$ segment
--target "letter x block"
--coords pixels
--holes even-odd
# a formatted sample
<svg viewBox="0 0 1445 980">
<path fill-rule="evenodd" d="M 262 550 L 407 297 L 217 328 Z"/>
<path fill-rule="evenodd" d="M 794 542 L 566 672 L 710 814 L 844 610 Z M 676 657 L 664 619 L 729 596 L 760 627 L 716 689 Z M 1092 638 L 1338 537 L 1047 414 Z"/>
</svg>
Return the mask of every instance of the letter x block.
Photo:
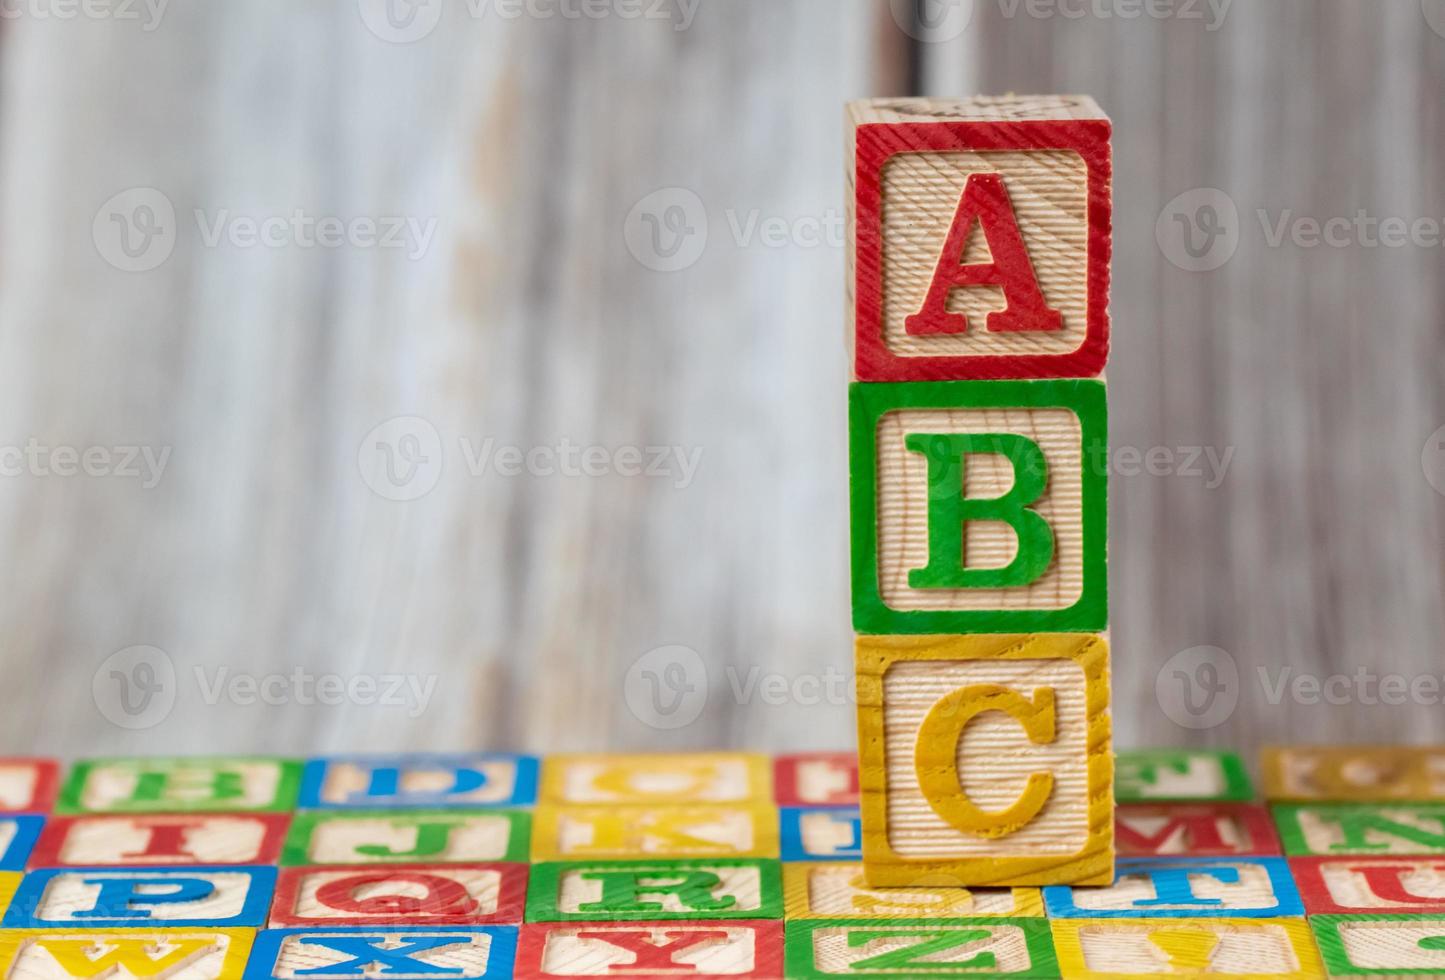
<svg viewBox="0 0 1445 980">
<path fill-rule="evenodd" d="M 181 757 L 145 759 L 135 758 L 98 759 L 78 762 L 72 769 L 55 808 L 59 814 L 98 813 L 142 813 L 288 811 L 296 804 L 302 764 L 291 760 L 249 757 L 225 758 Z"/>
<path fill-rule="evenodd" d="M 451 864 L 447 865 L 397 865 L 373 868 L 349 867 L 317 867 L 287 868 L 280 871 L 269 921 L 270 927 L 405 926 L 508 924 L 521 922 L 527 883 L 527 866 L 518 864 Z"/>
<path fill-rule="evenodd" d="M 774 980 L 782 976 L 783 924 L 777 921 L 730 922 L 619 922 L 530 924 L 522 927 L 515 977 L 519 980 L 539 980 L 556 977 L 603 976 L 628 980 L 672 976 L 725 976 L 747 980 Z"/>
<path fill-rule="evenodd" d="M 112 930 L 77 929 L 0 931 L 0 975 L 27 980 L 99 980 L 103 978 L 133 978 L 147 980 L 242 980 L 255 933 L 253 929 L 156 929 L 147 927 Z"/>
<path fill-rule="evenodd" d="M 856 651 L 864 860 L 868 882 L 874 886 L 965 885 L 1108 884 L 1112 874 L 1113 812 L 1106 642 L 1095 634 L 1048 634 L 932 637 L 858 637 Z"/>
<path fill-rule="evenodd" d="M 882 634 L 1101 631 L 1107 627 L 1106 568 L 1106 405 L 1102 381 L 1050 381 L 854 384 L 850 390 L 853 621 L 858 633 Z"/>
<path fill-rule="evenodd" d="M 838 976 L 870 976 L 909 978 L 983 975 L 1000 977 L 1043 978 L 1059 976 L 1047 921 L 1038 918 L 993 919 L 807 920 L 788 922 L 786 937 L 786 976 L 792 980 L 816 980 Z"/>
<path fill-rule="evenodd" d="M 1410 747 L 1388 747 L 1301 746 L 1265 748 L 1261 756 L 1265 796 L 1272 801 L 1309 802 L 1420 802 L 1445 801 L 1445 750 Z"/>
<path fill-rule="evenodd" d="M 850 103 L 848 110 L 853 152 L 848 199 L 849 290 L 855 377 L 862 381 L 1079 377 L 1098 375 L 1107 357 L 1111 204 L 1110 123 L 1092 99 L 1080 96 L 1008 96 L 955 100 L 892 99 Z"/>
<path fill-rule="evenodd" d="M 1062 974 L 1070 980 L 1118 980 L 1122 977 L 1287 978 L 1291 980 L 1313 980 L 1323 976 L 1323 968 L 1308 927 L 1302 919 L 1163 919 L 1055 920 L 1050 923 Z"/>
<path fill-rule="evenodd" d="M 1330 978 L 1421 977 L 1439 978 L 1445 975 L 1445 917 L 1396 914 L 1311 916 L 1309 922 Z"/>
<path fill-rule="evenodd" d="M 1445 915 L 1445 857 L 1295 857 L 1289 863 L 1308 914 L 1404 913 Z"/>
<path fill-rule="evenodd" d="M 527 922 L 663 921 L 684 920 L 781 919 L 783 915 L 780 868 L 776 860 L 748 859 L 552 862 L 534 864 L 527 899 Z"/>
<path fill-rule="evenodd" d="M 378 977 L 418 980 L 435 977 L 456 980 L 510 980 L 518 934 L 515 926 L 435 926 L 427 928 L 340 928 L 270 929 L 259 933 L 243 980 L 300 980 L 309 976 L 330 980 L 371 980 Z"/>
</svg>

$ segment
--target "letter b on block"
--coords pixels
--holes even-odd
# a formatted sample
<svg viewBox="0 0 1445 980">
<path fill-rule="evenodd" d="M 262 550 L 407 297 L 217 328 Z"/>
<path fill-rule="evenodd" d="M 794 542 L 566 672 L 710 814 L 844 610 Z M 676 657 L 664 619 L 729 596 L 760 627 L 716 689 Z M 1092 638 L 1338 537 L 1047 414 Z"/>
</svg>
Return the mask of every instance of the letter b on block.
<svg viewBox="0 0 1445 980">
<path fill-rule="evenodd" d="M 882 634 L 1101 631 L 1107 627 L 1106 570 L 1106 424 L 1104 384 L 1094 380 L 855 384 L 850 391 L 852 506 L 853 619 L 857 632 Z"/>
</svg>

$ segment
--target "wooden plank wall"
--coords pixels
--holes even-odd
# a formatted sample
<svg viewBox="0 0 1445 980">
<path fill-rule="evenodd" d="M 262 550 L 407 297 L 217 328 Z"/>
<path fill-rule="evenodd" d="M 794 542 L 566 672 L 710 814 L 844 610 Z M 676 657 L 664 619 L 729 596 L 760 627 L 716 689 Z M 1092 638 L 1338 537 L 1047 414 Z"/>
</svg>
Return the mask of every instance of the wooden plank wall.
<svg viewBox="0 0 1445 980">
<path fill-rule="evenodd" d="M 313 751 L 483 745 L 522 748 L 752 746 L 780 750 L 851 744 L 841 246 L 841 102 L 865 94 L 1090 91 L 1117 121 L 1112 407 L 1118 460 L 1111 519 L 1119 743 L 1252 745 L 1264 739 L 1430 739 L 1445 733 L 1438 686 L 1433 704 L 1274 705 L 1257 669 L 1441 676 L 1445 450 L 1426 448 L 1445 417 L 1442 247 L 1270 244 L 1280 218 L 1443 218 L 1445 11 L 1434 0 L 1365 4 L 1318 0 L 1177 4 L 1161 19 L 1123 2 L 934 1 L 932 32 L 881 0 L 717 0 L 603 4 L 601 18 L 563 16 L 581 3 L 541 0 L 517 18 L 510 0 L 423 0 L 395 25 L 374 0 L 174 1 L 139 18 L 60 19 L 41 0 L 0 24 L 0 661 L 10 688 L 0 734 L 9 752 Z M 1237 249 L 1212 272 L 1181 269 L 1167 203 L 1196 187 L 1219 188 L 1236 207 Z M 246 221 L 299 212 L 306 219 L 413 219 L 409 248 L 246 244 Z M 112 195 L 139 187 L 120 207 L 165 200 L 176 213 L 170 255 L 149 272 L 118 269 Z M 513 452 L 559 448 L 605 446 L 607 476 L 509 472 Z M 1188 730 L 1175 670 L 1200 678 L 1199 659 L 1239 680 Z M 118 449 L 96 476 L 62 476 L 58 447 Z M 170 453 L 156 485 L 118 471 L 130 446 Z M 626 447 L 678 447 L 660 476 L 626 476 Z M 1222 483 L 1183 466 L 1194 446 L 1229 455 Z M 412 483 L 386 482 L 386 452 Z"/>
</svg>

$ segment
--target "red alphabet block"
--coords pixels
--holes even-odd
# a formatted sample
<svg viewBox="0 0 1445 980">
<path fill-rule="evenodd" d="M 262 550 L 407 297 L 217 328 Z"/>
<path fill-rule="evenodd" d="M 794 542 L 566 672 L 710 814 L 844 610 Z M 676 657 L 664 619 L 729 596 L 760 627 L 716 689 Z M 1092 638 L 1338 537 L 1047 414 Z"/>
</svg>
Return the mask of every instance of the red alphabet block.
<svg viewBox="0 0 1445 980">
<path fill-rule="evenodd" d="M 781 921 L 537 923 L 522 926 L 514 975 L 519 980 L 549 980 L 556 977 L 601 976 L 624 980 L 672 976 L 725 976 L 747 980 L 775 980 L 783 975 L 783 925 Z"/>
<path fill-rule="evenodd" d="M 859 804 L 858 756 L 852 752 L 824 752 L 787 755 L 775 759 L 774 783 L 776 804 L 781 807 L 849 806 Z"/>
<path fill-rule="evenodd" d="M 1424 856 L 1396 856 L 1364 857 L 1290 857 L 1289 862 L 1308 915 L 1375 913 L 1438 915 L 1445 913 L 1445 858 Z"/>
<path fill-rule="evenodd" d="M 54 804 L 57 791 L 58 775 L 58 762 L 49 758 L 0 758 L 0 813 L 39 813 L 48 812 Z"/>
<path fill-rule="evenodd" d="M 1194 856 L 1276 856 L 1282 853 L 1272 819 L 1265 807 L 1249 804 L 1223 803 L 1197 804 L 1122 804 L 1115 809 L 1116 846 L 1119 857 Z"/>
<path fill-rule="evenodd" d="M 523 916 L 528 867 L 520 864 L 453 864 L 445 865 L 391 865 L 383 867 L 333 866 L 282 868 L 279 874 L 269 927 L 413 925 L 418 926 L 520 923 Z"/>
<path fill-rule="evenodd" d="M 28 862 L 31 868 L 82 866 L 159 866 L 276 864 L 291 816 L 283 813 L 195 814 L 76 815 L 72 817 L 50 817 Z"/>
</svg>

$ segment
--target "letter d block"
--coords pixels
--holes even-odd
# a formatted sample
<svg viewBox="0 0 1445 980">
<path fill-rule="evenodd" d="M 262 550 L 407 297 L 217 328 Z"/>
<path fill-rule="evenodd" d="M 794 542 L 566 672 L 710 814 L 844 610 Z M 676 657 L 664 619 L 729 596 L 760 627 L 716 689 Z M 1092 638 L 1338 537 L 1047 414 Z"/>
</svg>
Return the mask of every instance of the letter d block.
<svg viewBox="0 0 1445 980">
<path fill-rule="evenodd" d="M 1107 627 L 1106 564 L 1106 477 L 1107 449 L 1105 387 L 1099 380 L 854 384 L 850 391 L 853 622 L 857 632 L 872 634 L 977 633 L 1101 631 Z"/>
<path fill-rule="evenodd" d="M 1091 633 L 930 637 L 859 637 L 856 648 L 864 866 L 868 883 L 872 886 L 1109 884 L 1113 869 L 1113 799 L 1106 641 Z"/>
</svg>

